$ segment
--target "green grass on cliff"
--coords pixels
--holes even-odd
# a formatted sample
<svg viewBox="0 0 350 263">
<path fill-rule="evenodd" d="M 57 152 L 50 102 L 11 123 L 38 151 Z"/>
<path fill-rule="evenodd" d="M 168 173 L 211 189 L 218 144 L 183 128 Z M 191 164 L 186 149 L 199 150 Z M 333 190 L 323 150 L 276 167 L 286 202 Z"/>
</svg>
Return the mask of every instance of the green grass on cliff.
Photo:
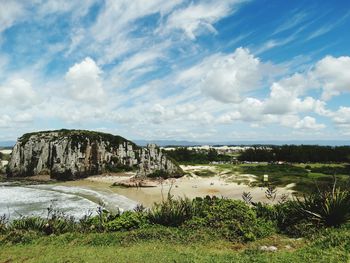
<svg viewBox="0 0 350 263">
<path fill-rule="evenodd" d="M 63 137 L 67 137 L 67 136 L 71 137 L 78 142 L 82 140 L 85 141 L 85 139 L 96 140 L 101 140 L 110 142 L 111 146 L 118 146 L 126 141 L 130 143 L 135 147 L 137 148 L 138 146 L 132 142 L 120 136 L 101 132 L 84 130 L 78 130 L 60 129 L 62 130 L 42 131 L 30 133 L 27 133 L 20 137 L 19 140 L 22 144 L 25 144 L 29 140 L 31 136 L 38 135 L 45 135 L 51 133 L 58 133 L 58 136 Z"/>
<path fill-rule="evenodd" d="M 246 244 L 229 242 L 206 234 L 200 238 L 186 240 L 186 239 L 147 237 L 139 233 L 130 233 L 130 237 L 124 233 L 77 234 L 75 233 L 56 236 L 43 237 L 25 241 L 19 244 L 6 244 L 0 245 L 0 262 L 31 262 L 35 263 L 46 262 L 266 262 L 270 263 L 275 262 L 309 262 L 326 263 L 350 262 L 350 229 L 345 227 L 340 229 L 327 229 L 310 238 L 294 239 L 279 235 L 274 236 Z M 277 252 L 265 252 L 260 249 L 262 245 L 278 247 Z"/>
</svg>

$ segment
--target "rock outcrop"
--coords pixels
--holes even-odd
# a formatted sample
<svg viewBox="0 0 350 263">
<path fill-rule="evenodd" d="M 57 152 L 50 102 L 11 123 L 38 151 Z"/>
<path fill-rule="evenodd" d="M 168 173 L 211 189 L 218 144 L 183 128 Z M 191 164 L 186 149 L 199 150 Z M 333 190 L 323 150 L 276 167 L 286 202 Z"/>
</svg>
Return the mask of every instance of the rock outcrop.
<svg viewBox="0 0 350 263">
<path fill-rule="evenodd" d="M 106 172 L 115 172 L 129 170 L 135 170 L 138 177 L 155 176 L 159 174 L 169 177 L 180 177 L 183 173 L 181 168 L 154 145 L 149 145 L 146 147 L 140 147 L 128 140 L 122 137 L 104 133 L 90 131 L 76 130 L 59 130 L 26 134 L 19 138 L 14 147 L 10 161 L 7 167 L 7 172 L 8 176 L 31 176 L 41 174 L 49 174 L 53 178 L 66 180 L 80 178 L 92 175 L 100 174 Z"/>
</svg>

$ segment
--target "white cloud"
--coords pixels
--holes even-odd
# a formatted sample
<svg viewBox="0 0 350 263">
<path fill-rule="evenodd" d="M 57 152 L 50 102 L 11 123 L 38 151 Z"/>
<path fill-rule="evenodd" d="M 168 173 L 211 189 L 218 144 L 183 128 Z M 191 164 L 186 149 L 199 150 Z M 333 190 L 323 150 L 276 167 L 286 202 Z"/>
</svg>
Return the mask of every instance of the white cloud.
<svg viewBox="0 0 350 263">
<path fill-rule="evenodd" d="M 320 101 L 315 99 L 311 97 L 306 97 L 302 99 L 298 97 L 299 93 L 298 89 L 295 89 L 295 87 L 286 85 L 282 82 L 273 83 L 270 91 L 270 95 L 264 102 L 264 110 L 263 110 L 265 114 L 273 114 L 280 115 L 289 113 L 293 112 L 294 113 L 302 112 L 313 111 L 319 106 Z"/>
<path fill-rule="evenodd" d="M 36 6 L 37 5 L 39 10 L 38 11 L 39 14 L 44 16 L 49 15 L 56 15 L 59 13 L 73 12 L 74 14 L 74 18 L 77 18 L 86 15 L 86 14 L 93 3 L 97 1 L 93 0 L 76 1 L 72 0 L 59 0 L 61 1 L 53 0 L 40 0 L 36 2 Z"/>
<path fill-rule="evenodd" d="M 302 11 L 303 12 L 299 12 L 292 14 L 292 17 L 289 16 L 285 22 L 279 25 L 273 33 L 273 34 L 277 34 L 291 29 L 301 24 L 307 19 L 308 15 L 307 13 Z"/>
<path fill-rule="evenodd" d="M 325 125 L 323 124 L 319 124 L 317 123 L 315 118 L 308 116 L 305 117 L 299 121 L 294 125 L 294 128 L 299 129 L 300 129 L 319 130 L 325 128 Z"/>
<path fill-rule="evenodd" d="M 0 115 L 0 128 L 9 128 L 11 125 L 11 120 L 10 116 L 9 116 L 5 114 L 6 115 Z"/>
<path fill-rule="evenodd" d="M 33 121 L 33 116 L 30 114 L 26 112 L 21 112 L 14 116 L 11 116 L 7 114 L 0 115 L 0 128 L 6 128 L 6 129 L 10 128 L 23 126 L 23 124 L 29 123 Z"/>
<path fill-rule="evenodd" d="M 242 48 L 237 48 L 233 54 L 216 54 L 204 59 L 202 62 L 180 73 L 177 77 L 176 83 L 188 86 L 195 85 L 199 87 L 203 94 L 222 102 L 238 102 L 242 100 L 242 95 L 246 94 L 249 92 L 260 88 L 260 82 L 263 77 L 263 66 L 259 60 L 259 59 L 250 54 L 249 50 Z"/>
<path fill-rule="evenodd" d="M 277 82 L 284 87 L 288 87 L 289 91 L 296 95 L 301 95 L 307 92 L 312 89 L 322 89 L 322 100 L 330 100 L 333 96 L 337 96 L 343 93 L 350 93 L 350 76 L 348 73 L 350 70 L 350 57 L 348 56 L 335 57 L 331 56 L 327 56 L 317 62 L 311 69 L 306 71 L 303 73 L 297 73 L 290 77 L 285 78 Z"/>
<path fill-rule="evenodd" d="M 265 42 L 259 47 L 256 49 L 255 53 L 258 54 L 264 53 L 266 51 L 276 47 L 285 45 L 291 42 L 296 39 L 296 34 L 293 34 L 288 37 L 279 39 L 271 39 Z"/>
<path fill-rule="evenodd" d="M 337 111 L 332 114 L 333 116 L 333 121 L 337 124 L 341 126 L 342 125 L 350 125 L 350 107 L 347 107 L 341 106 Z"/>
<path fill-rule="evenodd" d="M 159 66 L 158 62 L 165 58 L 163 54 L 164 50 L 168 47 L 168 43 L 162 43 L 156 47 L 154 47 L 138 52 L 125 59 L 111 70 L 109 74 L 111 82 L 113 83 L 115 87 L 127 88 L 130 83 L 136 79 L 152 71 L 155 71 Z"/>
<path fill-rule="evenodd" d="M 22 113 L 18 113 L 13 119 L 14 122 L 21 123 L 26 123 L 31 122 L 33 121 L 33 117 L 30 113 L 26 112 L 20 112 Z"/>
<path fill-rule="evenodd" d="M 338 19 L 337 21 L 329 22 L 325 25 L 317 29 L 313 32 L 309 34 L 308 38 L 305 40 L 311 40 L 315 38 L 319 37 L 331 31 L 335 28 L 340 25 L 350 16 L 350 12 L 348 11 L 345 15 Z"/>
<path fill-rule="evenodd" d="M 247 49 L 239 48 L 231 55 L 219 58 L 215 61 L 212 61 L 213 64 L 208 68 L 208 71 L 201 83 L 201 88 L 204 93 L 218 100 L 226 102 L 237 102 L 242 100 L 241 95 L 250 91 L 255 90 L 259 87 L 262 76 L 260 61 L 252 55 L 251 55 Z"/>
<path fill-rule="evenodd" d="M 230 14 L 234 11 L 234 6 L 244 1 L 236 0 L 227 0 L 225 1 L 206 1 L 194 4 L 192 2 L 190 5 L 175 11 L 169 16 L 165 25 L 161 30 L 163 32 L 169 33 L 177 29 L 182 30 L 186 35 L 188 37 L 193 40 L 203 31 L 208 31 L 216 34 L 216 30 L 213 25 L 213 24 L 224 17 Z"/>
<path fill-rule="evenodd" d="M 350 57 L 344 56 L 336 58 L 331 56 L 327 56 L 321 60 L 317 63 L 313 72 L 312 73 L 312 77 L 319 81 L 320 85 L 323 90 L 322 98 L 327 100 L 344 92 L 350 92 Z"/>
<path fill-rule="evenodd" d="M 101 64 L 109 63 L 124 55 L 137 52 L 145 46 L 153 46 L 154 42 L 154 37 L 153 32 L 146 32 L 140 36 L 132 36 L 132 31 L 136 29 L 134 24 L 137 20 L 149 15 L 156 14 L 166 15 L 174 9 L 177 5 L 182 3 L 183 0 L 168 1 L 158 0 L 150 0 L 146 1 L 142 0 L 137 0 L 133 1 L 123 0 L 116 1 L 112 0 L 107 0 L 104 5 L 104 7 L 98 16 L 95 24 L 89 29 L 84 31 L 84 36 L 80 36 L 74 40 L 72 44 L 76 47 L 86 42 L 87 48 L 100 55 L 98 62 Z M 142 29 L 147 31 L 147 26 Z"/>
<path fill-rule="evenodd" d="M 0 87 L 0 101 L 3 107 L 9 107 L 9 106 L 20 109 L 24 109 L 28 108 L 32 106 L 38 102 L 38 96 L 32 87 L 30 83 L 25 80 L 21 78 L 14 78 L 16 79 L 11 79 L 1 86 Z"/>
<path fill-rule="evenodd" d="M 101 77 L 102 71 L 91 57 L 87 57 L 81 62 L 74 65 L 70 68 L 66 74 L 65 78 L 69 86 L 69 91 L 72 97 L 77 100 L 85 102 L 101 103 L 105 100 L 106 96 L 105 90 L 102 85 L 102 81 Z"/>
<path fill-rule="evenodd" d="M 20 2 L 12 0 L 8 0 L 6 1 L 0 1 L 0 33 L 8 28 L 9 28 L 15 24 L 17 20 L 21 18 L 23 15 L 25 11 L 23 7 Z"/>
</svg>

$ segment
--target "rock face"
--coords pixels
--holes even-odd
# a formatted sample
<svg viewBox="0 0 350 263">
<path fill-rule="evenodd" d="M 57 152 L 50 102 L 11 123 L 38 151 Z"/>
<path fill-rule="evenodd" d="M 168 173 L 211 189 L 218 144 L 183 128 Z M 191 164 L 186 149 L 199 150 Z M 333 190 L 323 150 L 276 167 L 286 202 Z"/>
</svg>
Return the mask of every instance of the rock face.
<svg viewBox="0 0 350 263">
<path fill-rule="evenodd" d="M 137 176 L 141 177 L 154 176 L 160 174 L 170 177 L 180 177 L 183 173 L 180 167 L 166 156 L 158 147 L 152 145 L 142 148 L 122 137 L 98 132 L 75 130 L 59 130 L 57 131 L 39 132 L 26 134 L 19 138 L 13 150 L 10 162 L 7 167 L 7 172 L 8 176 L 29 176 L 41 174 L 50 174 L 52 178 L 61 179 L 73 179 L 109 172 L 128 171 L 133 170 L 137 171 Z"/>
</svg>

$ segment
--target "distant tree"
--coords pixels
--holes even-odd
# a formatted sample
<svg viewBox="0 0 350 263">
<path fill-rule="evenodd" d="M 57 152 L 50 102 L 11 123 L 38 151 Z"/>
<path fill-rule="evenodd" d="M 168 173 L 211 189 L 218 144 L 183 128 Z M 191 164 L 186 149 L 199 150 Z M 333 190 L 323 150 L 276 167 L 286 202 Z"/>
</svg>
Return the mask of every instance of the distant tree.
<svg viewBox="0 0 350 263">
<path fill-rule="evenodd" d="M 350 146 L 338 146 L 334 147 L 330 146 L 306 145 L 284 145 L 282 146 L 270 146 L 268 147 L 256 146 L 246 150 L 247 151 L 242 152 L 238 159 L 241 161 L 264 161 L 268 162 L 273 161 L 300 162 L 350 162 Z"/>
</svg>

